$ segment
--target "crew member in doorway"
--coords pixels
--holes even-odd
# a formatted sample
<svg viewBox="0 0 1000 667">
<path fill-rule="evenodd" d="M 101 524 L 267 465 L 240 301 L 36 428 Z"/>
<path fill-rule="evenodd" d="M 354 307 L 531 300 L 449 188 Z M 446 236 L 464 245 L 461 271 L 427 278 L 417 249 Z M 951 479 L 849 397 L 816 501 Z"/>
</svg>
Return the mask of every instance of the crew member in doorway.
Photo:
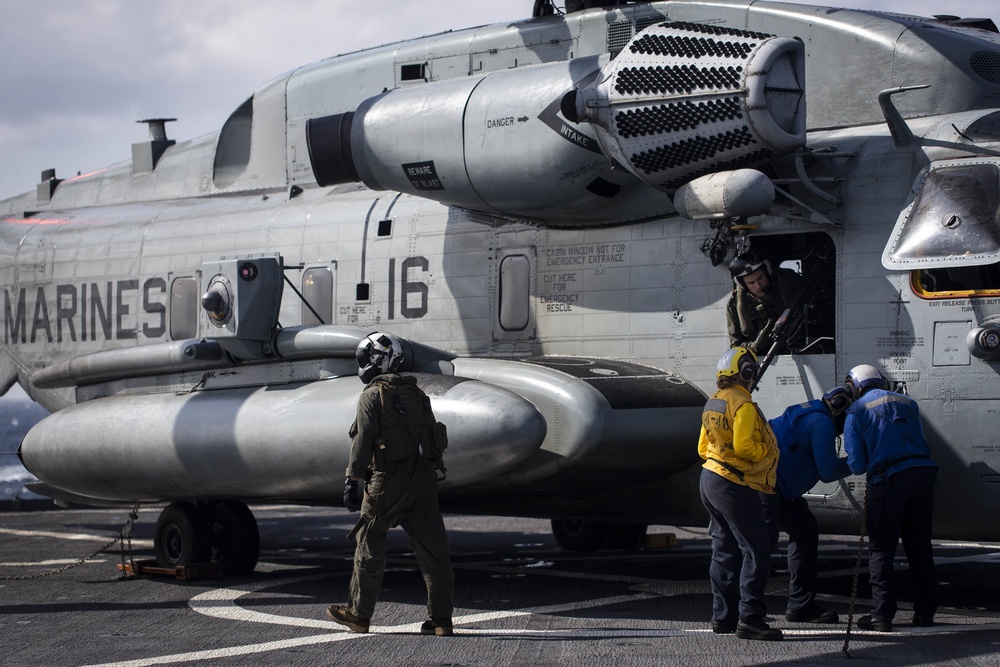
<svg viewBox="0 0 1000 667">
<path fill-rule="evenodd" d="M 785 615 L 787 621 L 810 623 L 836 623 L 839 619 L 837 614 L 820 606 L 816 601 L 817 568 L 819 533 L 817 521 L 802 496 L 819 481 L 832 482 L 850 475 L 846 458 L 837 458 L 836 438 L 843 430 L 845 414 L 853 399 L 845 387 L 837 387 L 817 399 L 791 406 L 769 423 L 777 439 L 780 453 L 777 471 L 777 494 L 780 512 L 780 528 L 788 534 L 789 593 Z M 776 543 L 777 531 L 772 529 L 772 537 Z"/>
<path fill-rule="evenodd" d="M 772 549 L 769 527 L 777 521 L 774 491 L 779 452 L 774 434 L 752 398 L 749 389 L 758 371 L 756 355 L 745 347 L 735 347 L 726 352 L 717 364 L 717 390 L 704 406 L 698 450 L 705 462 L 701 473 L 700 490 L 702 501 L 710 515 L 709 532 L 712 542 L 712 558 L 709 574 L 713 598 L 712 631 L 723 634 L 735 632 L 738 638 L 760 640 L 782 640 L 782 632 L 769 626 L 766 621 L 765 590 L 769 574 Z"/>
<path fill-rule="evenodd" d="M 897 604 L 893 581 L 893 562 L 898 542 L 902 540 L 914 589 L 913 626 L 932 627 L 937 606 L 936 579 L 931 540 L 934 492 L 937 470 L 922 428 L 917 403 L 907 396 L 888 390 L 888 382 L 878 369 L 870 365 L 859 365 L 850 370 L 844 386 L 856 400 L 846 413 L 844 440 L 850 470 L 855 474 L 867 473 L 866 507 L 867 529 L 869 537 L 869 569 L 873 603 L 872 614 L 858 618 L 858 628 L 892 633 Z"/>
<path fill-rule="evenodd" d="M 344 493 L 345 506 L 351 511 L 362 510 L 362 516 L 351 536 L 356 535 L 357 541 L 347 606 L 330 605 L 326 613 L 332 620 L 357 632 L 368 632 L 386 566 L 386 539 L 389 527 L 401 525 L 408 535 L 426 585 L 428 617 L 419 629 L 422 634 L 445 636 L 454 634 L 452 624 L 454 581 L 446 532 L 438 501 L 438 480 L 433 460 L 441 451 L 427 442 L 428 427 L 435 423 L 429 400 L 412 376 L 401 376 L 398 371 L 403 361 L 402 347 L 398 339 L 388 334 L 373 333 L 360 343 L 357 352 L 360 379 L 367 385 L 359 398 L 356 421 L 349 432 L 353 440 Z M 367 477 L 363 502 L 358 495 L 360 481 Z"/>
<path fill-rule="evenodd" d="M 730 345 L 746 347 L 756 355 L 766 354 L 773 343 L 770 336 L 776 322 L 783 312 L 793 301 L 801 285 L 801 277 L 793 270 L 781 268 L 774 270 L 769 261 L 762 260 L 751 250 L 733 258 L 729 266 L 734 282 L 734 288 L 727 305 L 727 321 Z"/>
</svg>

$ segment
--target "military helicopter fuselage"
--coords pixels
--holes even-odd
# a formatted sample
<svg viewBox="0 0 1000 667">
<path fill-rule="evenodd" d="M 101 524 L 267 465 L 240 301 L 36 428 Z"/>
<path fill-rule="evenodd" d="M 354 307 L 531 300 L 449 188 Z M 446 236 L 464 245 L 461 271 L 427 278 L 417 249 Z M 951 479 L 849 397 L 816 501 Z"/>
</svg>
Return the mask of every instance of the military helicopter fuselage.
<svg viewBox="0 0 1000 667">
<path fill-rule="evenodd" d="M 998 540 L 1000 532 L 988 509 L 1000 507 L 1000 454 L 991 438 L 1000 405 L 1000 39 L 990 21 L 930 19 L 779 3 L 643 2 L 459 31 L 332 58 L 285 74 L 263 86 L 232 114 L 219 133 L 185 142 L 168 141 L 161 121 L 152 121 L 150 142 L 133 145 L 132 160 L 65 181 L 47 173 L 34 191 L 0 202 L 0 277 L 4 288 L 1 381 L 19 384 L 53 413 L 24 437 L 21 458 L 52 495 L 77 501 L 166 502 L 193 521 L 184 553 L 157 548 L 161 561 L 191 560 L 208 547 L 199 521 L 249 522 L 237 501 L 339 504 L 359 383 L 353 349 L 370 331 L 390 331 L 407 341 L 407 371 L 418 374 L 450 436 L 442 504 L 452 511 L 550 517 L 561 523 L 566 545 L 583 522 L 689 523 L 705 520 L 697 493 L 697 439 L 704 400 L 714 389 L 716 359 L 727 349 L 726 304 L 734 287 L 724 261 L 746 246 L 801 275 L 813 286 L 794 333 L 760 380 L 755 398 L 769 418 L 836 385 L 856 363 L 876 363 L 895 386 L 917 400 L 939 472 L 934 525 L 938 537 Z M 825 531 L 850 533 L 859 530 L 865 480 L 855 477 L 814 487 L 808 497 Z"/>
</svg>

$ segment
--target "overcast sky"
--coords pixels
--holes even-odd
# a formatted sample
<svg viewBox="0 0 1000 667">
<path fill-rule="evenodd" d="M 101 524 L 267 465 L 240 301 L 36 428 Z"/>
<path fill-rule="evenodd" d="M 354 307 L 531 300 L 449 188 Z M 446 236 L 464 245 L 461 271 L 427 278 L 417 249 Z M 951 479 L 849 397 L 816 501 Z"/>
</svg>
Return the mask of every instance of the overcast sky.
<svg viewBox="0 0 1000 667">
<path fill-rule="evenodd" d="M 217 131 L 232 111 L 266 81 L 293 68 L 338 54 L 427 34 L 531 16 L 533 0 L 504 0 L 497 2 L 446 0 L 357 2 L 336 0 L 37 0 L 2 0 L 0 11 L 0 199 L 33 189 L 43 169 L 54 168 L 64 178 L 131 158 L 131 144 L 147 139 L 147 129 L 134 121 L 150 117 L 174 117 L 179 120 L 168 125 L 168 136 L 181 141 Z M 836 5 L 902 11 L 919 16 L 946 13 L 1000 19 L 993 0 L 910 0 L 847 0 Z"/>
</svg>

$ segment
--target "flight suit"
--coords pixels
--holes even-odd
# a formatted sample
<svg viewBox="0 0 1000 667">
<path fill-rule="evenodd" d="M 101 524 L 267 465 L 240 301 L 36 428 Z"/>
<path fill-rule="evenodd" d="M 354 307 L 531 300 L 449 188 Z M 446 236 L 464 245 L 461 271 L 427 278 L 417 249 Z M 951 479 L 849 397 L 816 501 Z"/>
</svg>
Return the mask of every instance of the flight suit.
<svg viewBox="0 0 1000 667">
<path fill-rule="evenodd" d="M 705 460 L 700 481 L 701 498 L 710 515 L 709 531 L 712 541 L 712 560 L 709 573 L 713 599 L 713 623 L 732 623 L 736 621 L 761 622 L 766 616 L 765 590 L 770 570 L 771 541 L 770 526 L 777 524 L 777 506 L 774 495 L 778 450 L 774 435 L 747 390 L 739 385 L 718 390 L 707 402 L 703 412 L 703 424 L 699 441 L 699 454 Z"/>
<path fill-rule="evenodd" d="M 371 479 L 366 485 L 349 594 L 348 610 L 359 618 L 367 620 L 372 617 L 386 566 L 386 539 L 389 528 L 400 524 L 408 535 L 426 585 L 428 617 L 432 620 L 450 620 L 453 612 L 454 580 L 445 528 L 438 502 L 438 480 L 433 465 L 420 453 L 419 440 L 427 420 L 433 420 L 428 401 L 413 377 L 389 373 L 377 376 L 364 390 L 358 401 L 357 418 L 351 432 L 353 440 L 347 475 L 362 478 L 372 468 Z"/>
<path fill-rule="evenodd" d="M 864 393 L 846 412 L 844 442 L 851 471 L 856 474 L 867 473 L 866 508 L 869 541 L 869 569 L 873 603 L 872 617 L 891 622 L 897 610 L 893 581 L 893 562 L 898 542 L 902 540 L 914 589 L 914 619 L 917 624 L 930 624 L 937 609 L 936 578 L 931 542 L 934 493 L 937 469 L 924 435 L 916 402 L 904 395 L 881 389 L 871 389 Z"/>
</svg>

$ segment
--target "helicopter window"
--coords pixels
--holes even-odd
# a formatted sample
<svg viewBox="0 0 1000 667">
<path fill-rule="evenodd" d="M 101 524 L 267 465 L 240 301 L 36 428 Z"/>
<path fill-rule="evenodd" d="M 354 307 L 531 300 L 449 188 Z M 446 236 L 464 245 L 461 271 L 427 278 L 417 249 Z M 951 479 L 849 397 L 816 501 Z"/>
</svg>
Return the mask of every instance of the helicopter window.
<svg viewBox="0 0 1000 667">
<path fill-rule="evenodd" d="M 172 281 L 170 295 L 170 336 L 172 340 L 182 340 L 195 337 L 198 329 L 199 295 L 199 288 L 197 280 L 193 277 L 179 277 Z"/>
<path fill-rule="evenodd" d="M 251 145 L 251 135 L 253 120 L 253 97 L 246 100 L 229 118 L 224 125 L 219 135 L 214 163 L 213 180 L 217 188 L 225 188 L 234 184 L 244 172 L 249 162 Z"/>
<path fill-rule="evenodd" d="M 916 294 L 925 298 L 941 298 L 975 296 L 1000 296 L 1000 263 L 987 265 L 967 266 L 916 270 L 911 273 L 911 285 Z"/>
<path fill-rule="evenodd" d="M 500 264 L 500 308 L 499 317 L 501 327 L 506 331 L 521 331 L 527 327 L 530 315 L 530 262 L 526 256 L 518 254 L 505 257 Z"/>
<path fill-rule="evenodd" d="M 750 237 L 752 250 L 762 259 L 768 260 L 773 267 L 798 275 L 797 290 L 804 294 L 802 314 L 798 327 L 790 331 L 785 347 L 779 354 L 831 354 L 835 352 L 834 344 L 836 303 L 835 256 L 835 244 L 828 234 L 817 232 L 807 233 L 758 236 Z"/>
<path fill-rule="evenodd" d="M 301 323 L 306 326 L 333 323 L 333 273 L 329 267 L 316 267 L 305 270 L 302 277 L 302 291 L 303 302 L 301 306 Z"/>
<path fill-rule="evenodd" d="M 962 267 L 991 263 L 1000 257 L 1000 165 L 984 161 L 947 166 L 932 166 L 927 173 L 913 204 L 896 226 L 883 255 L 883 264 L 891 269 Z"/>
<path fill-rule="evenodd" d="M 401 65 L 400 78 L 401 81 L 427 80 L 426 71 L 427 67 L 426 63 L 417 63 L 415 64 L 405 64 Z"/>
</svg>

